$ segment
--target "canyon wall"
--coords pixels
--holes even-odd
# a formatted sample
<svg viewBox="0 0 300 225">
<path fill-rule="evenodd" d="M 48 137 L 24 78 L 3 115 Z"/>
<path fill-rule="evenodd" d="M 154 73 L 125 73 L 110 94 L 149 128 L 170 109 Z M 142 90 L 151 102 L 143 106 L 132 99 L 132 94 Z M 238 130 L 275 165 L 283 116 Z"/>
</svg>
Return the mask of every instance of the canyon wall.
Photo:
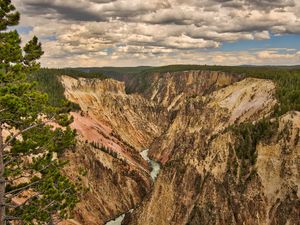
<svg viewBox="0 0 300 225">
<path fill-rule="evenodd" d="M 79 112 L 73 112 L 70 114 L 74 117 L 74 121 L 71 127 L 77 130 L 79 144 L 74 152 L 68 151 L 63 158 L 70 162 L 65 169 L 65 172 L 73 181 L 81 183 L 83 189 L 81 199 L 74 212 L 76 221 L 82 224 L 91 225 L 102 224 L 137 206 L 150 191 L 152 183 L 148 162 L 142 158 L 139 152 L 147 147 L 154 139 L 160 135 L 166 123 L 164 110 L 160 110 L 151 102 L 139 95 L 126 95 L 124 83 L 113 80 L 102 80 L 76 79 L 62 75 L 61 80 L 65 88 L 65 95 L 70 101 L 78 103 L 82 110 Z"/>
<path fill-rule="evenodd" d="M 74 180 L 79 179 L 85 188 L 80 202 L 75 211 L 75 219 L 83 224 L 102 224 L 133 208 L 133 213 L 127 213 L 122 224 L 158 225 L 203 224 L 298 224 L 300 216 L 300 146 L 299 142 L 300 112 L 291 112 L 278 118 L 272 118 L 273 109 L 278 102 L 275 97 L 276 86 L 272 81 L 250 78 L 244 79 L 240 76 L 219 72 L 197 71 L 180 72 L 160 74 L 156 73 L 145 76 L 121 77 L 125 82 L 113 80 L 79 79 L 62 76 L 61 80 L 65 88 L 65 94 L 68 99 L 79 104 L 83 111 L 72 114 L 74 118 L 73 128 L 78 130 L 80 143 L 75 152 L 68 152 L 65 156 L 70 162 L 65 172 Z M 149 164 L 139 155 L 142 149 L 150 148 L 150 156 L 162 164 L 162 169 L 155 183 L 151 181 Z M 273 128 L 264 139 L 253 135 L 266 130 L 265 126 Z"/>
</svg>

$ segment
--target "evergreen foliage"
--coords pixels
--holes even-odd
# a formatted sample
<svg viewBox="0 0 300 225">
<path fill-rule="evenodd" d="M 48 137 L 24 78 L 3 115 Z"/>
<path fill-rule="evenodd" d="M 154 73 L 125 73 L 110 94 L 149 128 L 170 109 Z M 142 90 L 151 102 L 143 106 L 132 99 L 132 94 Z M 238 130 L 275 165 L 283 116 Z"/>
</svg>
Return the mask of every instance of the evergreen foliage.
<svg viewBox="0 0 300 225">
<path fill-rule="evenodd" d="M 89 71 L 103 73 L 110 77 L 118 79 L 127 73 L 131 79 L 135 79 L 136 86 L 133 90 L 129 89 L 128 92 L 142 92 L 151 86 L 151 79 L 148 78 L 154 73 L 159 73 L 178 72 L 194 70 L 213 71 L 219 71 L 226 72 L 245 77 L 249 77 L 273 80 L 277 85 L 276 96 L 279 102 L 278 106 L 274 111 L 274 116 L 279 116 L 293 110 L 300 111 L 300 66 L 261 66 L 221 66 L 199 65 L 167 65 L 169 66 L 155 67 L 141 67 L 131 68 L 127 67 L 123 68 L 106 67 L 100 68 L 80 68 L 76 70 Z"/>
<path fill-rule="evenodd" d="M 279 123 L 278 120 L 272 122 L 268 119 L 262 119 L 255 123 L 244 123 L 232 126 L 227 129 L 233 131 L 233 132 L 237 138 L 236 144 L 234 147 L 235 152 L 239 162 L 240 168 L 239 176 L 241 182 L 244 182 L 244 178 L 251 177 L 254 171 L 253 168 L 256 162 L 257 158 L 257 153 L 256 149 L 258 144 L 262 142 L 268 143 L 277 131 L 279 127 Z M 237 174 L 237 164 L 231 165 L 236 169 L 234 169 Z"/>
<path fill-rule="evenodd" d="M 80 110 L 80 106 L 78 104 L 67 101 L 64 95 L 64 88 L 62 84 L 59 79 L 61 75 L 67 75 L 74 78 L 79 78 L 81 77 L 86 78 L 90 78 L 105 79 L 105 76 L 98 72 L 86 72 L 73 69 L 50 69 L 44 68 L 38 70 L 31 74 L 30 79 L 31 81 L 35 81 L 37 84 L 37 89 L 42 92 L 47 93 L 48 97 L 49 104 L 63 108 L 67 111 L 73 110 Z"/>
<path fill-rule="evenodd" d="M 102 145 L 94 141 L 93 141 L 89 144 L 93 147 L 102 151 L 103 152 L 104 152 L 110 155 L 115 158 L 118 158 L 118 154 L 110 148 Z"/>
<path fill-rule="evenodd" d="M 238 75 L 242 75 L 245 77 L 250 77 L 264 79 L 269 79 L 274 81 L 277 85 L 276 92 L 276 96 L 280 104 L 275 108 L 274 113 L 275 116 L 279 116 L 284 114 L 289 111 L 295 110 L 300 112 L 300 67 L 273 67 L 269 66 L 253 67 L 237 66 L 233 67 L 229 66 L 210 66 L 188 65 L 175 65 L 173 66 L 168 66 L 156 68 L 149 69 L 144 73 L 155 72 L 171 72 L 191 70 L 198 70 L 219 71 L 226 72 Z"/>
<path fill-rule="evenodd" d="M 21 47 L 21 40 L 16 30 L 6 30 L 10 26 L 18 24 L 19 14 L 9 0 L 0 0 L 0 225 L 6 224 L 11 221 L 15 221 L 14 224 L 43 224 L 52 222 L 53 218 L 62 219 L 69 215 L 69 210 L 73 208 L 77 202 L 76 187 L 59 171 L 67 163 L 58 159 L 65 149 L 75 147 L 75 133 L 68 125 L 73 121 L 61 108 L 50 106 L 48 102 L 48 95 L 37 89 L 36 83 L 30 81 L 29 76 L 40 67 L 38 60 L 43 53 L 40 42 L 36 36 L 23 47 Z M 11 133 L 4 137 L 4 131 Z"/>
<path fill-rule="evenodd" d="M 257 155 L 256 154 L 256 147 L 259 142 L 264 141 L 266 142 L 270 140 L 278 128 L 278 121 L 272 123 L 267 119 L 263 119 L 254 124 L 250 123 L 243 123 L 239 125 L 235 125 L 230 128 L 235 134 L 238 139 L 236 148 L 235 149 L 237 157 L 241 160 L 247 160 L 251 165 L 255 165 Z"/>
</svg>

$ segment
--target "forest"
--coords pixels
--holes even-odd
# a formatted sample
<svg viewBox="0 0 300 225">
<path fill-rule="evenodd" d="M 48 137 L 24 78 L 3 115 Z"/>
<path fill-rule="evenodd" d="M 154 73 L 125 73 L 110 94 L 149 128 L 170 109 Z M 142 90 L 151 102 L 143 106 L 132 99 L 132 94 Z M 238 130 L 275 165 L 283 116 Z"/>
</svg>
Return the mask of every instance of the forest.
<svg viewBox="0 0 300 225">
<path fill-rule="evenodd" d="M 171 65 L 167 66 L 147 69 L 142 73 L 147 74 L 155 72 L 161 73 L 170 72 L 174 72 L 190 70 L 202 70 L 215 71 L 228 72 L 237 75 L 241 75 L 245 77 L 250 77 L 264 79 L 269 79 L 275 82 L 277 87 L 276 92 L 276 96 L 279 102 L 278 107 L 274 110 L 275 115 L 279 116 L 284 114 L 289 111 L 293 110 L 300 111 L 300 66 L 290 66 L 292 67 L 284 66 L 211 66 L 203 65 L 205 66 L 197 65 Z"/>
<path fill-rule="evenodd" d="M 37 71 L 36 71 L 29 76 L 30 81 L 35 82 L 38 90 L 39 90 L 48 94 L 48 101 L 52 106 L 65 107 L 69 110 L 78 110 L 80 109 L 79 105 L 67 101 L 64 95 L 64 88 L 59 80 L 59 76 L 63 75 L 67 75 L 76 78 L 82 77 L 85 78 L 91 78 L 104 79 L 105 77 L 104 75 L 98 72 L 86 72 L 78 70 L 72 69 L 53 69 L 43 68 Z"/>
<path fill-rule="evenodd" d="M 59 75 L 68 75 L 75 78 L 81 77 L 103 79 L 110 77 L 115 78 L 127 74 L 134 76 L 140 76 L 144 82 L 147 82 L 147 76 L 152 73 L 158 73 L 177 72 L 191 70 L 203 70 L 228 72 L 237 75 L 241 75 L 245 77 L 250 77 L 273 80 L 277 84 L 276 96 L 280 103 L 273 112 L 277 117 L 289 111 L 294 110 L 300 111 L 300 66 L 285 67 L 281 66 L 276 67 L 272 66 L 218 66 L 196 65 L 168 65 L 170 66 L 156 67 L 114 67 L 92 68 L 79 68 L 57 69 L 42 69 L 32 74 L 31 79 L 37 82 L 38 89 L 48 94 L 50 104 L 57 105 L 65 101 L 65 98 L 63 94 L 64 90 L 58 79 Z M 73 106 L 70 108 L 78 109 L 78 106 Z"/>
</svg>

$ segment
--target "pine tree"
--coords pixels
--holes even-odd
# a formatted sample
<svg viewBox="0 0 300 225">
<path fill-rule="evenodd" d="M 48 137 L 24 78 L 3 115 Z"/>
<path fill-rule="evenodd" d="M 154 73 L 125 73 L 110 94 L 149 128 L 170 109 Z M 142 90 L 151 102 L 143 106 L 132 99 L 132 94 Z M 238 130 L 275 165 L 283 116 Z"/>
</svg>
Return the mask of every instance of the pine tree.
<svg viewBox="0 0 300 225">
<path fill-rule="evenodd" d="M 51 223 L 54 218 L 64 218 L 68 216 L 69 210 L 77 203 L 76 187 L 65 177 L 60 172 L 65 163 L 59 159 L 64 150 L 75 146 L 75 132 L 68 127 L 72 120 L 68 115 L 63 113 L 61 109 L 49 106 L 47 95 L 37 90 L 35 83 L 29 81 L 28 76 L 39 68 L 38 60 L 43 53 L 40 42 L 36 36 L 22 48 L 21 41 L 17 31 L 7 29 L 12 26 L 17 25 L 20 17 L 10 0 L 0 0 L 0 225 L 9 224 L 15 220 L 14 224 L 38 224 Z M 4 136 L 5 131 L 10 133 Z"/>
</svg>

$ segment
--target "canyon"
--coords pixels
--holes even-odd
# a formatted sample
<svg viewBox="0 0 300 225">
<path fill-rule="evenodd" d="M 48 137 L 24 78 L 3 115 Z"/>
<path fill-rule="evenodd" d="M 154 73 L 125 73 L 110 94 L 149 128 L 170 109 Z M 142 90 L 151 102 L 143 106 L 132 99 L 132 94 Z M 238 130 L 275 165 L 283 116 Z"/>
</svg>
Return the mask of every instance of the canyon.
<svg viewBox="0 0 300 225">
<path fill-rule="evenodd" d="M 80 200 L 73 213 L 73 218 L 64 224 L 101 225 L 124 215 L 118 224 L 126 225 L 237 224 L 299 224 L 300 212 L 300 112 L 292 111 L 277 118 L 273 115 L 274 109 L 279 103 L 275 96 L 276 85 L 273 81 L 246 77 L 220 71 L 191 71 L 115 76 L 108 79 L 73 78 L 62 74 L 60 81 L 64 87 L 66 99 L 80 105 L 81 111 L 70 112 L 74 119 L 72 126 L 78 133 L 78 142 L 75 150 L 66 152 L 63 158 L 69 161 L 63 172 L 73 181 L 82 185 Z M 255 142 L 250 138 L 246 144 L 241 139 L 245 132 L 251 136 L 251 131 L 259 130 L 266 123 L 273 130 Z"/>
</svg>

